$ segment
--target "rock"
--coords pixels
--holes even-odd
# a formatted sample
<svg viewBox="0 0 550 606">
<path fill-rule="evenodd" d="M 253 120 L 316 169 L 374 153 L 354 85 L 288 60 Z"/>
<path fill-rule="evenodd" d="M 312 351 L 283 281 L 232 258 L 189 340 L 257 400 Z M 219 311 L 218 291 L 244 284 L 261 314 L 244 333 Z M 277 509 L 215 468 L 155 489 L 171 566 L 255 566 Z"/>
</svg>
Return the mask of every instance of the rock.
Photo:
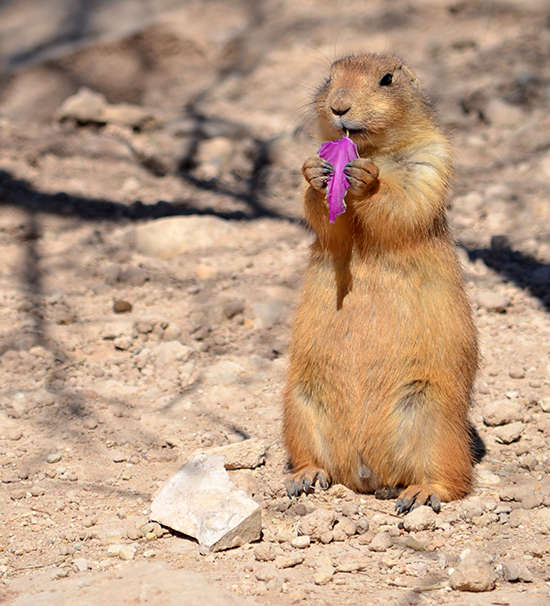
<svg viewBox="0 0 550 606">
<path fill-rule="evenodd" d="M 495 431 L 495 437 L 498 442 L 505 444 L 509 444 L 519 440 L 524 430 L 524 426 L 522 422 L 515 422 L 499 427 L 497 427 Z"/>
<path fill-rule="evenodd" d="M 215 217 L 203 216 L 190 216 L 188 217 L 169 217 L 146 223 L 135 227 L 134 236 L 135 248 L 144 255 L 161 258 L 170 258 L 176 255 L 200 251 L 226 244 L 230 242 L 230 238 L 235 232 L 235 227 L 231 224 Z"/>
<path fill-rule="evenodd" d="M 373 539 L 370 543 L 369 548 L 371 551 L 380 552 L 384 552 L 391 548 L 393 544 L 393 540 L 391 536 L 388 532 L 382 531 L 376 534 Z"/>
<path fill-rule="evenodd" d="M 356 523 L 356 532 L 357 534 L 362 535 L 368 531 L 370 526 L 370 525 L 369 521 L 365 518 L 360 518 Z"/>
<path fill-rule="evenodd" d="M 539 401 L 539 405 L 542 411 L 547 413 L 550 412 L 550 397 L 546 397 L 548 398 L 544 398 Z"/>
<path fill-rule="evenodd" d="M 298 524 L 297 531 L 298 535 L 305 535 L 309 536 L 311 540 L 321 542 L 326 544 L 333 540 L 332 529 L 336 520 L 336 513 L 333 511 L 320 508 L 309 514 L 303 517 Z"/>
<path fill-rule="evenodd" d="M 518 402 L 509 400 L 498 400 L 485 405 L 483 409 L 483 419 L 485 424 L 489 426 L 499 426 L 519 421 L 523 421 L 523 411 L 522 407 Z"/>
<path fill-rule="evenodd" d="M 79 558 L 81 559 L 75 559 L 73 562 L 73 569 L 77 572 L 84 572 L 88 570 L 89 566 L 87 560 L 85 559 Z"/>
<path fill-rule="evenodd" d="M 158 370 L 162 370 L 176 365 L 181 362 L 186 362 L 195 353 L 192 348 L 184 345 L 177 341 L 166 341 L 159 345 L 156 350 L 156 358 L 155 365 Z"/>
<path fill-rule="evenodd" d="M 403 527 L 410 532 L 417 532 L 423 530 L 435 530 L 437 517 L 432 508 L 424 505 L 416 508 L 403 517 Z"/>
<path fill-rule="evenodd" d="M 463 591 L 482 592 L 492 590 L 495 586 L 497 575 L 492 565 L 492 557 L 486 554 L 468 549 L 461 554 L 461 561 L 450 576 L 451 587 L 456 590 Z"/>
<path fill-rule="evenodd" d="M 55 453 L 51 453 L 47 455 L 46 459 L 47 463 L 52 464 L 54 464 L 60 461 L 62 457 L 62 453 L 61 452 L 57 452 Z"/>
<path fill-rule="evenodd" d="M 103 124 L 109 123 L 132 128 L 142 128 L 146 125 L 157 125 L 161 122 L 154 112 L 135 105 L 124 103 L 115 105 L 109 104 L 105 96 L 86 87 L 81 87 L 77 93 L 64 101 L 56 116 L 59 121 L 72 120 L 84 124 L 92 123 Z"/>
<path fill-rule="evenodd" d="M 262 542 L 254 547 L 254 555 L 256 560 L 262 562 L 275 561 L 275 554 L 273 545 L 270 543 Z"/>
<path fill-rule="evenodd" d="M 353 521 L 348 518 L 342 517 L 336 524 L 333 529 L 333 539 L 336 541 L 342 541 L 356 534 L 356 525 Z"/>
<path fill-rule="evenodd" d="M 120 275 L 120 281 L 128 284 L 132 286 L 139 286 L 143 285 L 146 281 L 150 279 L 148 272 L 144 269 L 140 267 L 129 266 L 125 269 L 124 269 Z"/>
<path fill-rule="evenodd" d="M 291 546 L 297 549 L 304 549 L 310 546 L 311 540 L 309 536 L 307 535 L 302 535 L 292 539 L 291 544 Z"/>
<path fill-rule="evenodd" d="M 237 470 L 229 470 L 229 476 L 232 482 L 239 488 L 243 489 L 249 497 L 253 497 L 259 493 L 260 493 L 260 484 L 251 470 L 247 469 L 239 469 Z"/>
<path fill-rule="evenodd" d="M 419 551 L 421 552 L 426 551 L 426 545 L 421 541 L 420 541 L 411 535 L 409 535 L 405 541 L 404 543 L 405 547 L 407 547 L 415 551 Z"/>
<path fill-rule="evenodd" d="M 517 562 L 506 562 L 502 564 L 502 574 L 504 579 L 509 582 L 533 582 L 534 578 L 532 574 L 523 563 Z"/>
<path fill-rule="evenodd" d="M 498 127 L 512 127 L 521 123 L 524 119 L 524 113 L 518 106 L 512 105 L 498 98 L 489 101 L 483 112 L 485 117 L 489 122 L 491 124 Z"/>
<path fill-rule="evenodd" d="M 514 366 L 509 369 L 509 376 L 513 379 L 524 379 L 526 375 L 525 370 L 522 366 Z"/>
<path fill-rule="evenodd" d="M 228 301 L 224 304 L 223 311 L 224 315 L 229 319 L 233 318 L 235 316 L 244 312 L 244 305 L 243 301 L 237 299 L 233 299 Z"/>
<path fill-rule="evenodd" d="M 334 568 L 329 566 L 324 566 L 319 568 L 318 568 L 314 576 L 314 583 L 317 585 L 325 585 L 329 583 L 332 579 L 334 574 Z"/>
<path fill-rule="evenodd" d="M 361 557 L 351 557 L 340 561 L 336 569 L 337 572 L 341 572 L 348 573 L 366 569 L 371 567 L 373 564 L 371 558 Z"/>
<path fill-rule="evenodd" d="M 483 486 L 495 486 L 501 483 L 500 477 L 488 470 L 478 469 L 474 471 L 477 481 L 477 483 Z"/>
<path fill-rule="evenodd" d="M 262 440 L 254 438 L 219 447 L 211 448 L 201 451 L 197 454 L 219 455 L 223 454 L 225 458 L 224 467 L 229 470 L 240 469 L 253 469 L 264 464 L 266 451 L 265 444 Z"/>
<path fill-rule="evenodd" d="M 135 554 L 135 548 L 129 545 L 122 545 L 118 553 L 118 557 L 123 560 L 128 561 L 133 559 Z"/>
<path fill-rule="evenodd" d="M 164 486 L 151 504 L 151 519 L 182 533 L 196 538 L 200 545 L 206 546 L 216 551 L 242 545 L 260 538 L 261 529 L 260 506 L 241 490 L 236 488 L 230 480 L 224 465 L 224 455 L 207 455 L 201 454 L 186 463 Z"/>
<path fill-rule="evenodd" d="M 280 555 L 275 558 L 275 564 L 276 568 L 281 569 L 289 568 L 301 564 L 304 560 L 304 556 L 300 554 L 296 553 L 292 553 L 289 555 Z"/>
<path fill-rule="evenodd" d="M 519 487 L 514 490 L 514 499 L 516 502 L 520 502 L 523 509 L 533 509 L 541 505 L 543 500 L 542 496 L 536 493 L 533 489 L 526 487 Z"/>
<path fill-rule="evenodd" d="M 510 298 L 490 290 L 481 290 L 476 297 L 476 301 L 479 306 L 490 312 L 504 313 L 511 303 Z"/>
<path fill-rule="evenodd" d="M 174 323 L 170 323 L 165 330 L 163 337 L 165 341 L 169 341 L 176 340 L 180 338 L 182 334 L 182 329 L 178 324 Z"/>
</svg>

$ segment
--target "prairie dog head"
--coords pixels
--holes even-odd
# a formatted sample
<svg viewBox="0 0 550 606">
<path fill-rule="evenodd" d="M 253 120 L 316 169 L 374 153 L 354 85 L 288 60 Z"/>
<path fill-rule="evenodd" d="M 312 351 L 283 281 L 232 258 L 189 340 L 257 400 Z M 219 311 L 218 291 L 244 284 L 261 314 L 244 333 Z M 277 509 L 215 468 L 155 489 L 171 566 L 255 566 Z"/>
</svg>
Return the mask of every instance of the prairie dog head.
<svg viewBox="0 0 550 606">
<path fill-rule="evenodd" d="M 332 64 L 330 76 L 316 94 L 316 107 L 322 140 L 332 140 L 340 138 L 348 134 L 362 152 L 390 150 L 419 135 L 423 128 L 432 123 L 432 110 L 418 80 L 412 71 L 395 56 L 365 53 L 338 60 Z"/>
</svg>

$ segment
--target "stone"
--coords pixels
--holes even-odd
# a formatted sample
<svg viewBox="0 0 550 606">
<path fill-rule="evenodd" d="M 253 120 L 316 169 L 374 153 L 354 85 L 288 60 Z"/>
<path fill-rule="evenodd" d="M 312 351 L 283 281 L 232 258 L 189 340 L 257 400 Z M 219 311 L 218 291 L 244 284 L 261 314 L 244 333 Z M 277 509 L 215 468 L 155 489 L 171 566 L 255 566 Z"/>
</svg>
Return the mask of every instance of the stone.
<svg viewBox="0 0 550 606">
<path fill-rule="evenodd" d="M 233 299 L 228 301 L 224 304 L 223 311 L 224 315 L 229 319 L 233 318 L 235 316 L 244 312 L 244 304 L 242 300 L 237 299 Z"/>
<path fill-rule="evenodd" d="M 52 464 L 54 464 L 60 461 L 62 457 L 62 453 L 61 452 L 57 452 L 55 453 L 51 453 L 47 455 L 46 459 L 47 463 Z"/>
<path fill-rule="evenodd" d="M 121 313 L 129 313 L 131 312 L 133 308 L 132 304 L 127 301 L 123 300 L 116 300 L 113 305 L 113 309 L 114 313 L 120 314 Z"/>
<path fill-rule="evenodd" d="M 539 405 L 542 411 L 546 413 L 550 413 L 550 397 L 546 397 L 548 398 L 544 398 L 539 401 Z"/>
<path fill-rule="evenodd" d="M 133 321 L 121 318 L 117 318 L 108 323 L 102 330 L 102 339 L 113 340 L 122 337 L 128 337 L 133 339 L 138 335 Z"/>
<path fill-rule="evenodd" d="M 219 218 L 206 216 L 191 216 L 187 217 L 168 217 L 145 223 L 134 228 L 133 238 L 135 247 L 138 252 L 148 256 L 167 259 L 177 255 L 200 251 L 230 243 L 236 229 L 232 224 Z"/>
<path fill-rule="evenodd" d="M 437 517 L 432 508 L 424 505 L 414 509 L 403 518 L 403 527 L 409 532 L 416 532 L 424 530 L 435 530 Z"/>
<path fill-rule="evenodd" d="M 534 509 L 542 504 L 543 499 L 541 495 L 536 493 L 533 489 L 526 487 L 519 487 L 514 490 L 514 501 L 521 503 L 522 509 Z"/>
<path fill-rule="evenodd" d="M 510 424 L 498 427 L 495 430 L 495 437 L 498 442 L 505 444 L 509 444 L 515 442 L 519 440 L 524 430 L 524 424 L 518 421 Z"/>
<path fill-rule="evenodd" d="M 149 275 L 147 271 L 141 267 L 129 266 L 125 269 L 124 269 L 120 275 L 120 281 L 128 284 L 132 286 L 140 286 L 144 284 L 149 279 Z"/>
<path fill-rule="evenodd" d="M 380 531 L 375 535 L 373 539 L 370 543 L 369 548 L 371 551 L 380 552 L 384 552 L 391 548 L 393 544 L 393 540 L 390 534 L 384 531 Z"/>
<path fill-rule="evenodd" d="M 84 86 L 76 93 L 65 100 L 56 114 L 56 118 L 60 121 L 71 120 L 84 124 L 92 123 L 103 124 L 108 123 L 133 128 L 142 128 L 146 125 L 155 125 L 160 124 L 158 115 L 151 111 L 139 106 L 126 103 L 110 105 L 104 95 Z"/>
<path fill-rule="evenodd" d="M 275 566 L 279 569 L 283 569 L 293 567 L 298 565 L 304 562 L 304 556 L 300 554 L 296 553 L 292 553 L 289 555 L 280 555 L 275 558 Z"/>
<path fill-rule="evenodd" d="M 489 426 L 499 426 L 519 421 L 523 421 L 523 410 L 521 405 L 517 401 L 505 400 L 498 400 L 485 405 L 483 409 L 483 419 L 485 424 Z"/>
<path fill-rule="evenodd" d="M 411 535 L 409 535 L 405 541 L 404 543 L 405 547 L 407 547 L 415 551 L 419 551 L 421 552 L 426 551 L 426 545 L 421 541 L 420 541 Z"/>
<path fill-rule="evenodd" d="M 342 541 L 356 534 L 356 524 L 348 518 L 344 517 L 339 519 L 333 529 L 333 537 L 335 541 Z"/>
<path fill-rule="evenodd" d="M 291 546 L 297 549 L 304 549 L 310 546 L 311 542 L 310 536 L 306 535 L 302 535 L 297 537 L 296 537 L 291 540 Z"/>
<path fill-rule="evenodd" d="M 319 568 L 318 568 L 314 576 L 314 583 L 317 585 L 325 585 L 329 583 L 332 579 L 334 575 L 334 568 L 329 566 L 324 566 Z"/>
<path fill-rule="evenodd" d="M 165 341 L 169 341 L 176 340 L 180 338 L 182 334 L 182 329 L 178 324 L 174 323 L 170 323 L 166 328 L 164 332 L 164 336 L 163 337 Z"/>
<path fill-rule="evenodd" d="M 236 547 L 259 539 L 261 534 L 261 517 L 259 505 L 245 494 L 243 490 L 237 489 L 231 481 L 224 467 L 224 456 L 201 454 L 188 461 L 163 487 L 153 501 L 151 508 L 151 519 L 177 531 L 197 539 L 200 545 L 208 547 L 213 551 Z"/>
<path fill-rule="evenodd" d="M 451 587 L 456 590 L 461 591 L 483 592 L 492 590 L 496 585 L 497 575 L 492 564 L 492 557 L 487 554 L 473 550 L 467 549 L 460 555 L 461 561 L 451 574 L 450 579 Z"/>
<path fill-rule="evenodd" d="M 201 451 L 196 454 L 224 455 L 225 459 L 224 465 L 227 470 L 244 469 L 253 469 L 265 463 L 265 459 L 266 449 L 265 444 L 262 440 L 255 438 L 249 439 L 219 447 L 211 448 Z"/>
<path fill-rule="evenodd" d="M 524 379 L 526 375 L 525 370 L 522 366 L 514 366 L 509 369 L 509 374 L 510 378 L 515 379 Z"/>
<path fill-rule="evenodd" d="M 362 535 L 368 531 L 370 526 L 370 522 L 365 518 L 360 518 L 356 523 L 356 533 L 360 535 Z"/>
<path fill-rule="evenodd" d="M 119 550 L 118 555 L 119 558 L 123 560 L 128 561 L 133 559 L 136 551 L 135 548 L 129 545 L 122 545 Z"/>
<path fill-rule="evenodd" d="M 79 558 L 81 559 L 75 559 L 73 562 L 73 569 L 77 572 L 84 572 L 88 570 L 89 566 L 87 560 L 85 559 Z"/>
<path fill-rule="evenodd" d="M 490 312 L 501 313 L 505 312 L 510 305 L 511 302 L 509 298 L 493 291 L 487 290 L 481 290 L 476 297 L 476 301 L 479 306 Z"/>
<path fill-rule="evenodd" d="M 329 510 L 320 508 L 309 514 L 303 517 L 300 521 L 297 528 L 298 535 L 308 535 L 312 541 L 327 543 L 331 542 L 333 538 L 332 529 L 336 521 L 336 512 Z"/>
<path fill-rule="evenodd" d="M 357 571 L 366 569 L 372 567 L 373 563 L 371 559 L 364 557 L 350 557 L 343 560 L 340 560 L 338 566 L 336 567 L 336 571 L 339 572 L 349 573 Z"/>
<path fill-rule="evenodd" d="M 505 580 L 509 582 L 533 582 L 534 578 L 533 575 L 523 563 L 519 562 L 504 562 L 502 565 L 502 575 Z"/>
<path fill-rule="evenodd" d="M 501 483 L 499 476 L 488 470 L 480 469 L 476 469 L 474 472 L 478 484 L 484 486 L 493 486 L 497 485 Z"/>
<path fill-rule="evenodd" d="M 262 542 L 254 547 L 254 556 L 257 561 L 263 562 L 274 561 L 275 559 L 275 553 L 273 545 L 270 543 Z"/>
</svg>

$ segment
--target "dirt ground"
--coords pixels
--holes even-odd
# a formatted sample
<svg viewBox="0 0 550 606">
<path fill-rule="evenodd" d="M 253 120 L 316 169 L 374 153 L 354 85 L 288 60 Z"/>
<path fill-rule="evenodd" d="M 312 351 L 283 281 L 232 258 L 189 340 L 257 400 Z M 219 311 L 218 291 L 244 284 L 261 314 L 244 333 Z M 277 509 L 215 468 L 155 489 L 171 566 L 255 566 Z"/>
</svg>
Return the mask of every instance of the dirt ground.
<svg viewBox="0 0 550 606">
<path fill-rule="evenodd" d="M 49 604 L 205 604 L 483 604 L 535 606 L 550 603 L 550 113 L 550 8 L 543 0 L 351 0 L 147 1 L 3 0 L 0 13 L 0 601 L 17 606 Z M 398 54 L 414 69 L 430 95 L 456 152 L 456 176 L 450 214 L 480 335 L 483 358 L 471 418 L 486 451 L 476 470 L 476 489 L 464 501 L 445 505 L 434 526 L 408 532 L 390 503 L 335 487 L 291 502 L 284 493 L 285 453 L 281 438 L 281 392 L 285 379 L 289 332 L 311 236 L 301 223 L 300 166 L 316 149 L 308 103 L 334 58 L 362 49 Z M 266 465 L 232 475 L 262 505 L 263 542 L 203 556 L 194 540 L 145 526 L 154 492 L 197 450 L 253 437 L 265 441 Z M 323 509 L 334 512 L 340 521 L 368 520 L 368 530 L 299 548 L 291 545 L 304 514 Z M 499 578 L 492 592 L 454 591 L 448 581 L 466 548 L 487 553 Z M 119 109 L 118 120 L 74 120 L 59 108 L 83 86 L 101 94 Z M 184 222 L 189 227 L 182 238 L 159 235 L 154 222 Z M 139 125 L 125 102 L 147 110 Z M 362 569 L 348 572 L 344 563 L 362 558 Z M 511 563 L 523 573 L 507 575 Z"/>
</svg>

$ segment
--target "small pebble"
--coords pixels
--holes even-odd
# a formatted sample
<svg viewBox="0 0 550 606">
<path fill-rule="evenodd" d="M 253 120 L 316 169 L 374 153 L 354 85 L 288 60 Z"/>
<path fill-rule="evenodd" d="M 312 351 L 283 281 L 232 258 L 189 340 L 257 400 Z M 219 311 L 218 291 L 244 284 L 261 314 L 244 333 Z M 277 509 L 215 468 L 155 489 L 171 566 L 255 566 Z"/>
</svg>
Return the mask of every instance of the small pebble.
<svg viewBox="0 0 550 606">
<path fill-rule="evenodd" d="M 411 536 L 408 536 L 404 543 L 405 546 L 415 551 L 419 551 L 421 552 L 426 551 L 426 545 L 421 541 L 410 535 Z"/>
<path fill-rule="evenodd" d="M 324 566 L 319 568 L 316 572 L 314 576 L 314 583 L 317 585 L 325 585 L 329 583 L 332 579 L 334 575 L 334 568 L 330 566 Z"/>
<path fill-rule="evenodd" d="M 387 532 L 382 531 L 377 533 L 374 537 L 369 546 L 369 550 L 377 552 L 384 552 L 388 550 L 393 544 L 392 536 Z"/>
<path fill-rule="evenodd" d="M 148 559 L 152 558 L 156 556 L 156 551 L 154 550 L 147 550 L 143 552 L 143 557 Z"/>
<path fill-rule="evenodd" d="M 113 305 L 113 309 L 114 313 L 128 313 L 132 311 L 133 307 L 131 303 L 127 301 L 123 300 L 116 300 Z"/>
<path fill-rule="evenodd" d="M 73 561 L 73 567 L 76 573 L 77 572 L 84 572 L 86 571 L 90 568 L 86 559 L 77 559 Z"/>
<path fill-rule="evenodd" d="M 118 554 L 119 558 L 126 561 L 131 560 L 134 558 L 135 553 L 135 549 L 131 546 L 127 545 L 123 545 L 120 549 Z"/>
<path fill-rule="evenodd" d="M 47 455 L 46 460 L 49 464 L 54 464 L 60 461 L 62 457 L 62 455 L 59 451 L 55 453 L 51 453 Z"/>
<path fill-rule="evenodd" d="M 311 542 L 310 537 L 306 535 L 302 535 L 302 536 L 295 537 L 291 542 L 292 547 L 293 547 L 297 549 L 303 549 L 309 547 Z"/>
</svg>

